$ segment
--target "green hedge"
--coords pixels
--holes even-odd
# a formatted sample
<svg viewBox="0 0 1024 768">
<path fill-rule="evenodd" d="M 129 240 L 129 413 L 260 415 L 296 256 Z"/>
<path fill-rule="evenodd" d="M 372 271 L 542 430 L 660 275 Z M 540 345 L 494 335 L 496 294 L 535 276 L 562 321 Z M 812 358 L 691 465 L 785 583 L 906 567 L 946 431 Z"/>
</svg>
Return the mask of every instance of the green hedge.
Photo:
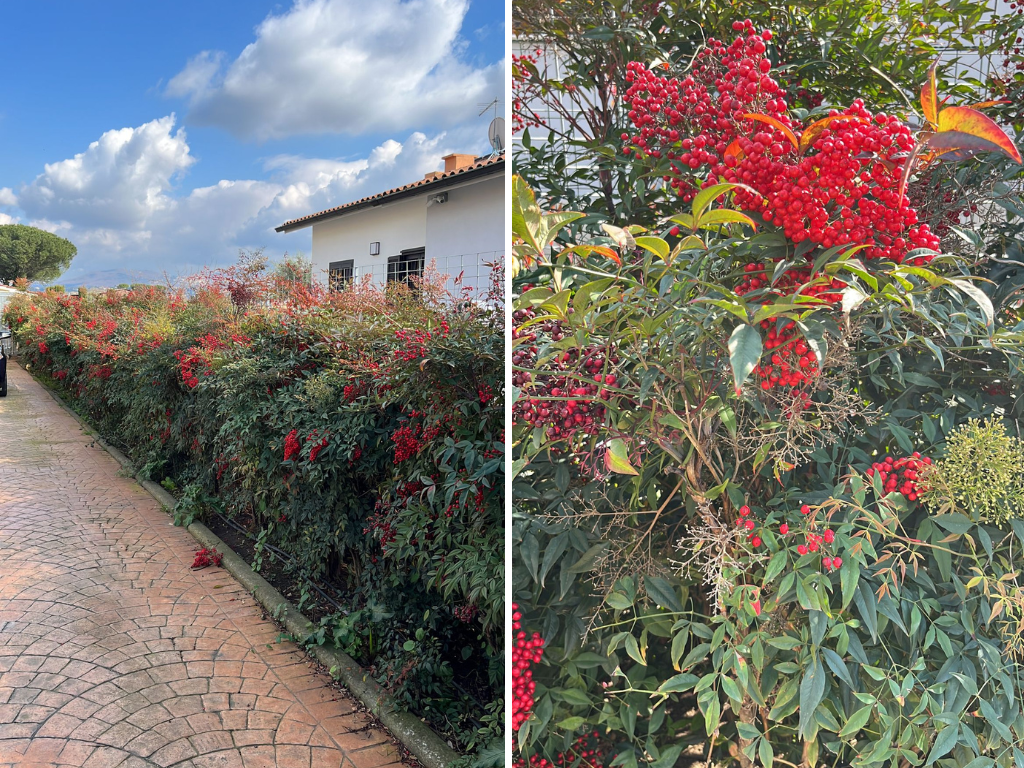
<svg viewBox="0 0 1024 768">
<path fill-rule="evenodd" d="M 328 295 L 288 282 L 275 284 L 250 273 L 207 282 L 187 293 L 147 286 L 82 296 L 53 293 L 19 296 L 4 311 L 21 347 L 23 363 L 71 396 L 77 409 L 153 478 L 178 491 L 177 523 L 217 512 L 244 525 L 256 539 L 258 568 L 272 545 L 292 557 L 287 567 L 304 583 L 302 602 L 309 598 L 308 580 L 327 580 L 344 588 L 348 610 L 325 618 L 312 641 L 339 645 L 373 670 L 403 703 L 468 752 L 500 737 L 502 713 L 503 521 L 503 344 L 500 313 L 473 303 L 437 300 L 429 290 L 380 292 L 364 288 Z"/>
</svg>

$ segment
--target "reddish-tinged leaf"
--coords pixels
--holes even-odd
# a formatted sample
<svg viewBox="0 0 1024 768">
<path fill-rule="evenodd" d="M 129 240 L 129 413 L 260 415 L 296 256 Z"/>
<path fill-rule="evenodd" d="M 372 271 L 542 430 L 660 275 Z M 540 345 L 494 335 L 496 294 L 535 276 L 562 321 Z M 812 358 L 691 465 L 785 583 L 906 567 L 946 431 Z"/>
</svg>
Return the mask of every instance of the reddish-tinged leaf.
<svg viewBox="0 0 1024 768">
<path fill-rule="evenodd" d="M 977 110 L 966 107 L 954 107 L 944 108 L 938 115 L 938 128 L 940 134 L 952 131 L 963 133 L 995 144 L 999 149 L 1020 164 L 1022 160 L 1021 155 L 1011 139 L 993 120 Z"/>
<path fill-rule="evenodd" d="M 836 115 L 823 118 L 812 123 L 805 128 L 800 138 L 798 148 L 800 153 L 805 152 L 810 145 L 817 140 L 826 127 L 832 123 L 841 120 L 852 120 L 858 122 L 868 122 L 863 118 L 851 115 Z"/>
<path fill-rule="evenodd" d="M 922 139 L 922 143 L 927 147 L 936 158 L 944 160 L 959 159 L 972 156 L 981 152 L 1006 152 L 1003 147 L 987 139 L 959 131 L 947 131 L 931 134 Z"/>
<path fill-rule="evenodd" d="M 1008 100 L 992 100 L 988 101 L 979 102 L 974 104 L 966 105 L 969 108 L 976 109 L 980 109 L 998 105 L 1003 104 L 1007 104 L 1012 103 Z"/>
<path fill-rule="evenodd" d="M 922 111 L 926 121 L 933 126 L 937 125 L 938 115 L 938 102 L 936 82 L 936 69 L 938 62 L 937 59 L 928 70 L 928 79 L 922 87 L 921 98 Z"/>
<path fill-rule="evenodd" d="M 756 113 L 745 113 L 743 117 L 767 124 L 782 132 L 795 148 L 799 148 L 799 142 L 792 130 L 776 118 L 767 115 Z"/>
<path fill-rule="evenodd" d="M 618 437 L 609 441 L 605 456 L 605 466 L 609 471 L 628 475 L 638 475 L 637 470 L 630 464 L 628 456 L 628 450 L 623 440 Z"/>
<path fill-rule="evenodd" d="M 904 166 L 902 171 L 898 189 L 899 199 L 902 201 L 911 174 L 916 165 L 918 158 L 924 149 L 925 143 L 918 143 L 904 162 Z"/>
<path fill-rule="evenodd" d="M 734 139 L 727 147 L 724 153 L 724 160 L 733 157 L 737 162 L 742 159 L 745 155 L 739 145 L 739 139 Z"/>
</svg>

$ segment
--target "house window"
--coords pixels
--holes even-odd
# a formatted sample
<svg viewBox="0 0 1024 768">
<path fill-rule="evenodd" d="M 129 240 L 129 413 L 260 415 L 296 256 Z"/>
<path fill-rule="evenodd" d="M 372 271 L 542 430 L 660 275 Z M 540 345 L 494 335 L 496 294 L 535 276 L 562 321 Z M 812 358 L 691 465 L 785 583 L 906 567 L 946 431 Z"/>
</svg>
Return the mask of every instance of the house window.
<svg viewBox="0 0 1024 768">
<path fill-rule="evenodd" d="M 342 290 L 352 282 L 354 273 L 354 259 L 345 260 L 329 263 L 328 272 L 328 281 L 330 290 L 335 291 Z"/>
<path fill-rule="evenodd" d="M 387 279 L 388 283 L 400 281 L 412 286 L 414 282 L 413 278 L 417 278 L 423 274 L 425 258 L 425 247 L 403 250 L 399 255 L 388 258 Z"/>
</svg>

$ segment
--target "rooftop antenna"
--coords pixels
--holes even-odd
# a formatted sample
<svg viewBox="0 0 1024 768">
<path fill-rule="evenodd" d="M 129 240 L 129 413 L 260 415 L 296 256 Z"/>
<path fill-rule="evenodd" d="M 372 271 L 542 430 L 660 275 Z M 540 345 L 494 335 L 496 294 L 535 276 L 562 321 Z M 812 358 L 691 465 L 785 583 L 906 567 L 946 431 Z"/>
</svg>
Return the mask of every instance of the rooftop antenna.
<svg viewBox="0 0 1024 768">
<path fill-rule="evenodd" d="M 493 107 L 494 109 L 494 116 L 496 119 L 498 106 L 501 102 L 499 97 L 495 97 L 491 102 L 485 104 L 483 103 L 478 103 L 477 107 L 481 107 L 481 111 L 477 115 L 482 116 L 487 111 Z"/>
<path fill-rule="evenodd" d="M 494 116 L 488 128 L 488 139 L 492 149 L 492 156 L 499 154 L 504 150 L 504 134 L 505 126 L 504 119 L 498 116 L 498 107 L 501 103 L 499 98 L 495 97 L 492 101 L 486 104 L 477 104 L 482 108 L 478 115 L 481 116 L 489 110 L 493 108 L 494 112 Z"/>
</svg>

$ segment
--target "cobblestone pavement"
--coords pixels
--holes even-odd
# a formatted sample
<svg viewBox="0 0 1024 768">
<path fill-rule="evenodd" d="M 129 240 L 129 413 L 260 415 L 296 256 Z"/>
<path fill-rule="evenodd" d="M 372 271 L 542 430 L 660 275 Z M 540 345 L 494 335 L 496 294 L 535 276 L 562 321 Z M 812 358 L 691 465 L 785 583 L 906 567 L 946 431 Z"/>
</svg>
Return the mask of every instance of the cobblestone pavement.
<svg viewBox="0 0 1024 768">
<path fill-rule="evenodd" d="M 189 570 L 197 544 L 185 530 L 171 526 L 166 512 L 134 482 L 118 475 L 119 467 L 40 386 L 16 365 L 10 366 L 10 396 L 0 400 L 0 768 L 36 766 L 250 768 L 373 768 L 400 764 L 398 752 L 385 735 L 308 667 L 303 654 L 291 642 L 278 642 L 279 630 L 262 616 L 252 597 L 222 568 Z"/>
</svg>

